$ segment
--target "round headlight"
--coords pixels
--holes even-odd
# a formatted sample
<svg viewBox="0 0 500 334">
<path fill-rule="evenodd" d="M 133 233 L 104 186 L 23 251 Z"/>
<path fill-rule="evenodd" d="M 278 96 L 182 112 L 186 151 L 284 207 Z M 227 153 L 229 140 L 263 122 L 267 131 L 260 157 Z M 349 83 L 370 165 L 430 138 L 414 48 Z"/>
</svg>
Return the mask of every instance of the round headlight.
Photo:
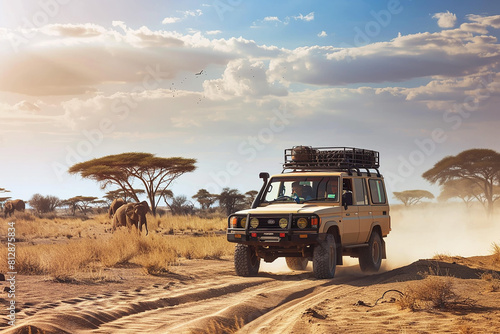
<svg viewBox="0 0 500 334">
<path fill-rule="evenodd" d="M 297 226 L 302 229 L 305 229 L 303 228 L 307 227 L 308 222 L 306 218 L 299 218 L 297 221 Z"/>
<path fill-rule="evenodd" d="M 288 220 L 285 218 L 281 218 L 279 221 L 279 226 L 284 229 L 288 227 Z"/>
<path fill-rule="evenodd" d="M 253 228 L 257 228 L 259 224 L 259 220 L 256 218 L 252 218 L 250 221 L 250 226 Z"/>
<path fill-rule="evenodd" d="M 246 218 L 242 218 L 240 222 L 241 227 L 244 228 L 246 227 L 247 218 L 245 217 Z"/>
</svg>

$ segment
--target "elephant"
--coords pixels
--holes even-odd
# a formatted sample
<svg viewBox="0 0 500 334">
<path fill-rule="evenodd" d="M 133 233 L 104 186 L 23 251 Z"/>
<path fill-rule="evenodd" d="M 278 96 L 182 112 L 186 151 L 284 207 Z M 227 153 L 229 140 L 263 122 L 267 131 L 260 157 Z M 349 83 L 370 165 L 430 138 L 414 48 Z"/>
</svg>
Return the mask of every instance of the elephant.
<svg viewBox="0 0 500 334">
<path fill-rule="evenodd" d="M 148 230 L 147 226 L 146 213 L 150 211 L 149 206 L 146 201 L 139 203 L 131 203 L 125 204 L 118 208 L 113 217 L 113 226 L 112 230 L 115 231 L 117 227 L 124 226 L 131 227 L 133 226 L 137 227 L 140 232 L 142 232 L 142 227 L 144 224 L 146 231 L 146 235 L 148 235 Z"/>
<path fill-rule="evenodd" d="M 109 217 L 110 218 L 112 218 L 115 213 L 116 213 L 117 209 L 125 204 L 126 204 L 125 200 L 121 198 L 116 198 L 118 199 L 114 199 L 110 206 L 108 211 Z"/>
<path fill-rule="evenodd" d="M 15 200 L 7 201 L 4 206 L 4 217 L 6 218 L 8 214 L 10 217 L 15 210 L 23 212 L 25 211 L 25 203 L 23 200 L 17 199 Z"/>
</svg>

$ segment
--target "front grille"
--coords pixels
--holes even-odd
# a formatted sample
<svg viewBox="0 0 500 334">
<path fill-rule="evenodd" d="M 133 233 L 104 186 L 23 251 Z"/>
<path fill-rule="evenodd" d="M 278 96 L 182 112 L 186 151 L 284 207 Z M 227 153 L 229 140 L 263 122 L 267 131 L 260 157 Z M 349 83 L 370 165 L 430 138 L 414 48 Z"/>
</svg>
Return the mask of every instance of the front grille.
<svg viewBox="0 0 500 334">
<path fill-rule="evenodd" d="M 284 228 L 280 227 L 279 221 L 284 218 L 288 220 L 290 219 L 290 215 L 281 215 L 277 216 L 251 216 L 250 219 L 257 218 L 259 221 L 259 226 L 255 229 L 250 226 L 249 230 L 272 229 L 288 230 L 288 227 Z M 297 224 L 297 220 L 300 218 L 307 218 L 308 222 L 308 227 L 310 227 L 310 220 L 309 216 L 295 216 L 295 214 L 292 218 L 292 222 L 291 229 L 298 229 Z"/>
</svg>

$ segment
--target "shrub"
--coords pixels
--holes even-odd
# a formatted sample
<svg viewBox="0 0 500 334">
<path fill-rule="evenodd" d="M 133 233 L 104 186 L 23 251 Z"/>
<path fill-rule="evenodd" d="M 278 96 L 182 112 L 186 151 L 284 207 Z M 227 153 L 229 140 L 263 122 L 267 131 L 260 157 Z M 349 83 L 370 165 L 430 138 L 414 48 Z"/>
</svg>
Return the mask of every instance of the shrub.
<svg viewBox="0 0 500 334">
<path fill-rule="evenodd" d="M 492 243 L 492 254 L 495 262 L 500 262 L 500 245 L 496 243 Z"/>
<path fill-rule="evenodd" d="M 39 214 L 43 213 L 54 212 L 57 207 L 61 205 L 61 200 L 58 198 L 54 196 L 49 195 L 47 196 L 43 196 L 37 193 L 38 194 L 34 194 L 29 202 L 30 206 Z"/>
<path fill-rule="evenodd" d="M 409 309 L 413 311 L 425 309 L 434 309 L 432 308 L 447 309 L 468 306 L 472 306 L 475 302 L 469 298 L 461 299 L 453 290 L 453 282 L 451 277 L 428 276 L 424 279 L 412 285 L 409 285 L 403 295 L 397 302 L 398 306 L 402 309 Z"/>
</svg>

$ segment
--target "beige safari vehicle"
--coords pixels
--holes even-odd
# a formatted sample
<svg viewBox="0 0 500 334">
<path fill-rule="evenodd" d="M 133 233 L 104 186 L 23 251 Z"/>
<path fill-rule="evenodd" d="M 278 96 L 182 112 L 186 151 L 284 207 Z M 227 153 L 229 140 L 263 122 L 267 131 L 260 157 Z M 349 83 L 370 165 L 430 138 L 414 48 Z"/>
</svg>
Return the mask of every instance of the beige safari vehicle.
<svg viewBox="0 0 500 334">
<path fill-rule="evenodd" d="M 288 267 L 293 270 L 305 270 L 308 262 L 312 261 L 314 276 L 319 279 L 334 278 L 336 265 L 343 265 L 343 255 L 358 258 L 361 270 L 365 272 L 377 272 L 386 256 L 384 239 L 391 230 L 388 201 L 383 178 L 379 171 L 379 153 L 375 151 L 345 147 L 325 147 L 315 148 L 304 145 L 285 150 L 285 160 L 282 173 L 271 177 L 266 173 L 260 173 L 263 185 L 250 209 L 236 212 L 228 217 L 227 241 L 236 243 L 234 261 L 236 274 L 240 276 L 253 276 L 258 274 L 261 258 L 266 262 L 272 262 L 279 257 L 285 257 Z"/>
</svg>

